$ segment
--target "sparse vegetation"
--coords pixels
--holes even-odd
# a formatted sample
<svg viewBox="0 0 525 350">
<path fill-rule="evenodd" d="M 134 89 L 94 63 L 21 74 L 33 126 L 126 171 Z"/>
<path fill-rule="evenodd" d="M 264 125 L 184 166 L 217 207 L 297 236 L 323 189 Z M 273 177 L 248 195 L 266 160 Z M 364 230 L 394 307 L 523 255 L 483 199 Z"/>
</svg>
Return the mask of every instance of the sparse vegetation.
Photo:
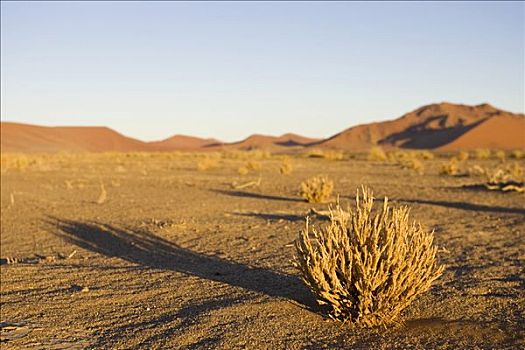
<svg viewBox="0 0 525 350">
<path fill-rule="evenodd" d="M 502 163 L 506 161 L 506 155 L 505 151 L 501 150 L 500 150 L 495 153 L 496 158 L 502 162 Z"/>
<path fill-rule="evenodd" d="M 476 158 L 479 160 L 489 159 L 491 156 L 491 150 L 489 149 L 477 149 L 475 152 Z"/>
<path fill-rule="evenodd" d="M 385 152 L 381 147 L 377 146 L 371 148 L 368 155 L 368 159 L 374 161 L 385 161 L 389 158 L 387 158 L 387 154 Z"/>
<path fill-rule="evenodd" d="M 208 156 L 206 156 L 198 161 L 197 164 L 197 169 L 201 171 L 204 171 L 212 169 L 217 167 L 218 163 L 218 159 Z"/>
<path fill-rule="evenodd" d="M 486 181 L 484 185 L 487 189 L 506 192 L 510 191 L 523 192 L 525 191 L 525 185 L 523 177 L 524 172 L 523 168 L 516 163 L 511 164 L 503 168 L 497 168 L 493 169 L 481 168 L 481 173 L 486 176 Z"/>
<path fill-rule="evenodd" d="M 466 151 L 461 151 L 456 155 L 456 159 L 461 162 L 467 161 L 469 157 L 469 153 Z"/>
<path fill-rule="evenodd" d="M 284 175 L 288 175 L 292 173 L 293 169 L 293 165 L 289 157 L 285 157 L 280 165 L 279 170 L 280 174 Z"/>
<path fill-rule="evenodd" d="M 399 161 L 399 163 L 403 169 L 407 169 L 415 171 L 420 174 L 422 174 L 424 169 L 423 163 L 418 159 L 416 158 L 406 158 L 408 159 L 403 159 Z"/>
<path fill-rule="evenodd" d="M 239 175 L 243 176 L 248 174 L 249 172 L 249 170 L 244 166 L 242 166 L 238 168 L 238 171 Z"/>
<path fill-rule="evenodd" d="M 342 151 L 336 150 L 328 150 L 323 153 L 323 158 L 330 160 L 336 161 L 343 160 L 344 158 L 344 154 Z"/>
<path fill-rule="evenodd" d="M 441 275 L 443 267 L 438 265 L 436 258 L 437 249 L 433 245 L 433 234 L 424 230 L 421 225 L 409 221 L 409 209 L 405 207 L 390 209 L 386 197 L 381 212 L 373 215 L 373 195 L 371 190 L 363 188 L 362 199 L 358 193 L 356 197 L 356 208 L 347 213 L 338 206 L 332 211 L 329 224 L 318 230 L 310 226 L 307 218 L 306 227 L 300 234 L 295 244 L 297 252 L 295 264 L 302 274 L 303 279 L 316 296 L 320 304 L 327 304 L 331 306 L 331 316 L 335 319 L 361 326 L 370 327 L 393 324 L 401 311 L 411 303 L 416 297 L 430 288 L 431 283 Z"/>
<path fill-rule="evenodd" d="M 246 162 L 245 167 L 247 170 L 252 171 L 257 171 L 262 169 L 262 166 L 260 162 L 254 160 L 250 160 Z"/>
<path fill-rule="evenodd" d="M 330 200 L 334 186 L 333 181 L 325 176 L 316 176 L 318 177 L 313 177 L 306 180 L 301 183 L 301 195 L 307 202 L 314 203 L 324 203 Z"/>
<path fill-rule="evenodd" d="M 517 159 L 521 159 L 525 158 L 525 150 L 513 150 L 510 155 L 511 158 Z"/>
<path fill-rule="evenodd" d="M 457 158 L 453 157 L 448 161 L 448 162 L 443 164 L 440 170 L 440 175 L 458 176 L 460 173 L 458 162 Z"/>
</svg>

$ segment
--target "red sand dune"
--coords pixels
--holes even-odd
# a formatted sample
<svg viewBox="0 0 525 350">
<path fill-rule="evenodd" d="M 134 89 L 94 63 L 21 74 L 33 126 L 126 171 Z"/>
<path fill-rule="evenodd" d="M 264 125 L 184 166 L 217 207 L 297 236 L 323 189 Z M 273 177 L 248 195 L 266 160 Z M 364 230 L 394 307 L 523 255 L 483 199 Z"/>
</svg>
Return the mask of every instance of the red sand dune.
<svg viewBox="0 0 525 350">
<path fill-rule="evenodd" d="M 197 150 L 206 147 L 218 144 L 221 142 L 212 138 L 207 139 L 189 136 L 183 135 L 175 135 L 171 137 L 162 141 L 150 142 L 148 144 L 155 149 L 160 151 L 183 150 Z"/>
<path fill-rule="evenodd" d="M 278 137 L 256 134 L 238 142 L 230 143 L 222 143 L 213 139 L 205 139 L 181 135 L 176 135 L 165 140 L 154 142 L 143 142 L 123 135 L 107 127 L 48 127 L 6 122 L 1 122 L 1 152 L 64 152 L 145 151 L 202 150 L 237 149 L 284 149 L 295 146 L 300 147 L 308 146 L 334 148 L 355 151 L 366 150 L 374 145 L 404 148 L 450 150 L 483 148 L 506 149 L 525 149 L 525 116 L 500 110 L 486 104 L 474 106 L 446 103 L 425 106 L 404 115 L 396 120 L 360 125 L 347 129 L 325 140 L 313 139 L 294 134 L 285 134 Z"/>
<path fill-rule="evenodd" d="M 396 120 L 360 125 L 345 130 L 324 141 L 319 142 L 316 146 L 353 150 L 365 150 L 376 144 L 388 147 L 395 147 L 421 149 L 458 149 L 467 144 L 469 148 L 483 148 L 488 147 L 492 144 L 504 149 L 525 148 L 524 140 L 518 136 L 524 134 L 523 121 L 525 117 L 523 114 L 515 114 L 497 109 L 487 104 L 474 106 L 446 103 L 425 106 L 404 115 Z M 492 124 L 497 126 L 488 140 L 487 132 L 473 132 L 478 128 L 490 119 L 496 119 L 501 121 Z M 458 138 L 466 138 L 469 142 L 454 143 Z M 507 137 L 506 133 L 514 128 L 513 137 Z"/>
<path fill-rule="evenodd" d="M 263 149 L 298 146 L 307 146 L 320 140 L 318 139 L 310 138 L 291 133 L 287 133 L 277 137 L 273 136 L 257 134 L 252 135 L 241 141 L 221 144 L 221 148 L 246 150 L 253 149 Z"/>
<path fill-rule="evenodd" d="M 1 148 L 2 152 L 58 152 L 62 151 L 73 152 L 92 152 L 115 151 L 146 151 L 151 148 L 144 142 L 127 137 L 107 127 L 49 127 L 7 122 L 1 122 Z"/>
<path fill-rule="evenodd" d="M 492 117 L 484 121 L 466 133 L 439 149 L 444 150 L 456 150 L 460 149 L 469 150 L 480 148 L 485 148 L 506 150 L 521 149 L 525 149 L 525 118 L 521 116 L 502 115 Z"/>
</svg>

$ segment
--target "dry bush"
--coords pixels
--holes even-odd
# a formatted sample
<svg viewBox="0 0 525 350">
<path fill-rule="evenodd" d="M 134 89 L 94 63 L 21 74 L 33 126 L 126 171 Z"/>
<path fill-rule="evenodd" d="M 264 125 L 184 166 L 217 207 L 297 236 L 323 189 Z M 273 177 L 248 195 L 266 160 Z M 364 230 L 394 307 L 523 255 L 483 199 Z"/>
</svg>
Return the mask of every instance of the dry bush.
<svg viewBox="0 0 525 350">
<path fill-rule="evenodd" d="M 197 163 L 197 169 L 201 171 L 204 171 L 212 169 L 217 167 L 218 163 L 218 161 L 216 158 L 210 157 L 203 157 L 205 158 L 199 160 Z"/>
<path fill-rule="evenodd" d="M 323 158 L 330 160 L 336 161 L 343 160 L 344 158 L 344 154 L 342 151 L 334 150 L 328 150 L 323 153 Z"/>
<path fill-rule="evenodd" d="M 404 159 L 399 161 L 399 163 L 403 169 L 406 169 L 413 170 L 421 174 L 423 173 L 424 169 L 423 163 L 418 159 L 416 158 L 407 158 L 409 159 Z"/>
<path fill-rule="evenodd" d="M 285 157 L 287 158 L 284 158 L 279 168 L 279 170 L 280 174 L 284 175 L 288 175 L 292 173 L 293 169 L 293 165 L 290 159 L 291 158 Z"/>
<path fill-rule="evenodd" d="M 515 150 L 511 152 L 510 157 L 516 159 L 521 159 L 525 158 L 525 150 Z"/>
<path fill-rule="evenodd" d="M 506 160 L 506 155 L 505 151 L 501 150 L 500 150 L 495 153 L 496 158 L 502 162 L 505 162 Z"/>
<path fill-rule="evenodd" d="M 242 166 L 238 168 L 238 171 L 239 175 L 243 176 L 248 174 L 249 172 L 249 170 L 244 166 Z"/>
<path fill-rule="evenodd" d="M 307 157 L 312 158 L 323 158 L 324 156 L 324 152 L 323 150 L 314 148 L 315 149 L 309 149 L 307 153 Z"/>
<path fill-rule="evenodd" d="M 251 160 L 255 159 L 259 160 L 264 159 L 268 159 L 272 156 L 270 152 L 266 150 L 256 149 L 251 150 L 235 150 L 225 151 L 221 153 L 221 157 L 224 159 L 247 160 Z"/>
<path fill-rule="evenodd" d="M 311 228 L 307 219 L 306 226 L 295 243 L 296 248 L 295 265 L 300 271 L 305 282 L 316 296 L 319 303 L 331 305 L 331 318 L 365 327 L 372 327 L 394 323 L 400 312 L 412 302 L 416 297 L 430 288 L 431 284 L 442 274 L 443 266 L 439 266 L 436 260 L 437 249 L 433 245 L 433 234 L 424 230 L 421 225 L 409 220 L 409 209 L 405 207 L 390 209 L 386 197 L 381 212 L 373 215 L 373 197 L 370 189 L 362 188 L 362 200 L 357 193 L 355 211 L 344 212 L 338 205 L 331 213 L 330 223 L 318 230 Z"/>
<path fill-rule="evenodd" d="M 415 154 L 417 158 L 425 160 L 431 160 L 435 158 L 434 154 L 431 151 L 425 150 L 421 151 L 417 151 Z"/>
<path fill-rule="evenodd" d="M 257 171 L 262 169 L 262 166 L 260 162 L 254 160 L 250 160 L 246 162 L 245 167 L 250 171 Z"/>
<path fill-rule="evenodd" d="M 521 192 L 525 192 L 524 170 L 521 166 L 516 163 L 511 164 L 503 168 L 498 168 L 492 169 L 482 168 L 482 171 L 486 178 L 486 181 L 484 185 L 487 189 L 506 192 L 511 191 Z"/>
<path fill-rule="evenodd" d="M 491 150 L 489 149 L 477 149 L 475 152 L 476 157 L 478 160 L 489 159 L 491 155 Z"/>
<path fill-rule="evenodd" d="M 447 162 L 448 163 L 443 164 L 440 170 L 440 174 L 443 175 L 458 176 L 460 173 L 458 162 L 457 158 L 453 157 Z"/>
<path fill-rule="evenodd" d="M 368 160 L 377 161 L 385 161 L 387 160 L 387 156 L 383 149 L 381 147 L 377 146 L 370 148 L 370 150 L 368 156 Z"/>
<path fill-rule="evenodd" d="M 461 162 L 467 161 L 469 157 L 469 153 L 465 151 L 461 151 L 456 155 L 456 159 Z"/>
<path fill-rule="evenodd" d="M 324 203 L 330 200 L 334 185 L 332 180 L 324 176 L 316 176 L 318 177 L 313 177 L 306 180 L 301 183 L 301 195 L 307 202 L 314 203 Z"/>
</svg>

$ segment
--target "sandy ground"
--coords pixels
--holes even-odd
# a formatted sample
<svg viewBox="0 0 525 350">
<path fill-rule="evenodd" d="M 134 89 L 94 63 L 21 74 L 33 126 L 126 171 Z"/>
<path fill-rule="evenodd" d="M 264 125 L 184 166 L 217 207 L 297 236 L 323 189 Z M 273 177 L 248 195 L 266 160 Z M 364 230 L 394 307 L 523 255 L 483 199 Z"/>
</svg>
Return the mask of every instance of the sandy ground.
<svg viewBox="0 0 525 350">
<path fill-rule="evenodd" d="M 312 349 L 326 348 L 379 349 L 516 349 L 525 346 L 525 274 L 524 267 L 525 195 L 514 193 L 497 193 L 462 186 L 480 182 L 473 177 L 449 177 L 437 175 L 442 160 L 425 161 L 425 176 L 388 164 L 358 160 L 294 159 L 295 172 L 287 176 L 278 174 L 279 159 L 260 160 L 263 169 L 241 177 L 236 170 L 244 161 L 222 159 L 215 170 L 197 171 L 194 157 L 134 156 L 88 156 L 71 160 L 55 157 L 23 170 L 3 169 L 1 180 L 1 303 L 2 349 Z M 359 185 L 368 184 L 379 198 L 387 194 L 395 205 L 411 205 L 413 217 L 435 232 L 440 261 L 448 266 L 442 278 L 403 313 L 403 324 L 389 329 L 360 330 L 328 319 L 302 282 L 291 263 L 294 251 L 293 243 L 310 208 L 326 209 L 326 205 L 312 205 L 301 201 L 297 194 L 300 181 L 317 174 L 330 175 L 343 203 L 351 201 Z M 260 186 L 234 189 L 232 185 L 256 180 L 260 176 Z M 468 164 L 494 165 L 497 161 L 472 161 Z M 19 262 L 7 264 L 6 258 L 17 258 Z M 107 195 L 101 197 L 101 181 Z"/>
</svg>

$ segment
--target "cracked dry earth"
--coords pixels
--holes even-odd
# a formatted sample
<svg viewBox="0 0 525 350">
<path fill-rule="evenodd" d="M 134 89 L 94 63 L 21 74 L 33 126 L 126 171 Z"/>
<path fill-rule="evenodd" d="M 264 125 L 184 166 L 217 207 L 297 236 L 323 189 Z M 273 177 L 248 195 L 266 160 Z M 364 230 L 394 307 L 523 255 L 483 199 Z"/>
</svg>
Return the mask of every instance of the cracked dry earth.
<svg viewBox="0 0 525 350">
<path fill-rule="evenodd" d="M 392 165 L 359 160 L 332 161 L 324 159 L 293 158 L 294 172 L 286 177 L 278 173 L 279 159 L 260 160 L 263 169 L 241 177 L 236 171 L 243 161 L 223 158 L 214 170 L 197 171 L 197 155 L 182 155 L 121 155 L 49 156 L 23 170 L 3 169 L 1 179 L 1 349 L 316 349 L 323 348 L 372 349 L 516 349 L 524 347 L 525 274 L 524 265 L 525 197 L 521 194 L 475 190 L 462 186 L 479 182 L 476 178 L 438 176 L 438 170 L 444 159 L 425 161 L 424 176 Z M 402 315 L 403 324 L 393 328 L 361 330 L 328 319 L 299 278 L 291 263 L 294 252 L 292 243 L 304 225 L 304 217 L 311 208 L 326 209 L 326 205 L 310 205 L 297 196 L 300 180 L 323 173 L 332 178 L 343 203 L 350 202 L 361 183 L 371 186 L 377 198 L 387 195 L 394 205 L 410 205 L 412 217 L 434 232 L 440 260 L 448 267 L 432 289 L 418 298 Z M 260 179 L 260 185 L 236 189 L 231 186 Z M 483 166 L 495 165 L 497 161 L 482 161 Z"/>
</svg>

